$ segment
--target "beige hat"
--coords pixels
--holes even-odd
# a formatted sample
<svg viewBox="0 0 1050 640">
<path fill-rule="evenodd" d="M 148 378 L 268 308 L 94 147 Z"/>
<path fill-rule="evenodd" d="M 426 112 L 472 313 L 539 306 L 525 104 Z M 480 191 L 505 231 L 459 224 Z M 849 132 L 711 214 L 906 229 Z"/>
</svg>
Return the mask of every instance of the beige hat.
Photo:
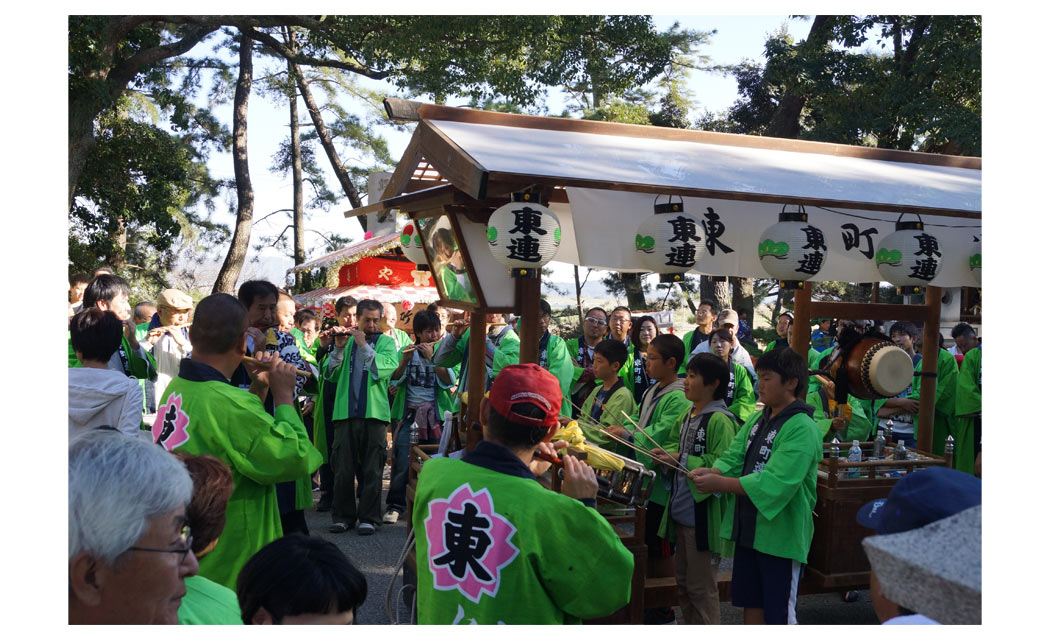
<svg viewBox="0 0 1050 640">
<path fill-rule="evenodd" d="M 715 327 L 720 327 L 724 324 L 731 324 L 735 327 L 740 327 L 737 311 L 730 309 L 722 309 L 716 318 Z"/>
<path fill-rule="evenodd" d="M 165 289 L 158 294 L 157 301 L 157 305 L 179 310 L 188 309 L 192 309 L 194 306 L 192 298 L 185 293 L 176 289 Z"/>
</svg>

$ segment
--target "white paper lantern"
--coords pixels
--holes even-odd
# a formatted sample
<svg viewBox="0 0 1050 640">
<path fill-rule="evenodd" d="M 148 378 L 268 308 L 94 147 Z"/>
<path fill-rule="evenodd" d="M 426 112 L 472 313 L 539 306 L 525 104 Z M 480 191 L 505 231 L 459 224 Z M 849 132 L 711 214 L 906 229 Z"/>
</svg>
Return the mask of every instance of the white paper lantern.
<svg viewBox="0 0 1050 640">
<path fill-rule="evenodd" d="M 427 265 L 427 260 L 423 249 L 423 245 L 419 227 L 415 222 L 408 222 L 402 229 L 400 235 L 400 245 L 405 257 L 412 261 L 417 265 Z"/>
<path fill-rule="evenodd" d="M 765 230 L 760 236 L 758 245 L 759 261 L 764 270 L 771 276 L 779 280 L 782 288 L 789 289 L 801 289 L 806 281 L 815 277 L 821 270 L 827 259 L 828 251 L 823 231 L 817 227 L 808 223 L 808 214 L 802 210 L 797 212 L 782 211 L 779 215 L 778 222 Z"/>
<path fill-rule="evenodd" d="M 532 193 L 516 193 L 512 195 L 513 201 L 498 208 L 491 215 L 488 222 L 487 237 L 489 248 L 496 260 L 510 268 L 513 275 L 519 277 L 537 277 L 540 268 L 553 259 L 561 242 L 561 227 L 557 216 L 549 209 L 539 203 L 536 195 Z"/>
<path fill-rule="evenodd" d="M 635 239 L 636 256 L 649 271 L 660 274 L 660 282 L 681 282 L 686 272 L 696 267 L 704 250 L 703 225 L 692 216 L 684 212 L 682 202 L 668 202 L 654 205 L 655 215 L 646 217 L 637 228 Z"/>
<path fill-rule="evenodd" d="M 974 243 L 971 248 L 968 260 L 968 264 L 971 274 L 974 278 L 979 288 L 982 282 L 982 245 L 980 236 L 974 236 Z"/>
<path fill-rule="evenodd" d="M 943 263 L 942 248 L 937 238 L 926 231 L 921 221 L 900 221 L 896 223 L 895 232 L 887 236 L 879 243 L 875 256 L 876 266 L 884 280 L 897 286 L 899 295 L 916 295 L 937 276 Z"/>
</svg>

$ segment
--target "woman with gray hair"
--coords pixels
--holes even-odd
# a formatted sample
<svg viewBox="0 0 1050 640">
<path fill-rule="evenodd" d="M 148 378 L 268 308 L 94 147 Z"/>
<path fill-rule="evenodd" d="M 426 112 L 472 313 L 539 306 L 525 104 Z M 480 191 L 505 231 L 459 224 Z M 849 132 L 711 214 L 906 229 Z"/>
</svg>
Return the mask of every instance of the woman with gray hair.
<svg viewBox="0 0 1050 640">
<path fill-rule="evenodd" d="M 77 438 L 69 447 L 69 624 L 176 624 L 178 608 L 185 593 L 184 579 L 197 573 L 198 561 L 191 551 L 192 537 L 186 523 L 186 508 L 194 485 L 184 465 L 162 448 L 122 434 L 110 428 L 99 428 Z"/>
</svg>

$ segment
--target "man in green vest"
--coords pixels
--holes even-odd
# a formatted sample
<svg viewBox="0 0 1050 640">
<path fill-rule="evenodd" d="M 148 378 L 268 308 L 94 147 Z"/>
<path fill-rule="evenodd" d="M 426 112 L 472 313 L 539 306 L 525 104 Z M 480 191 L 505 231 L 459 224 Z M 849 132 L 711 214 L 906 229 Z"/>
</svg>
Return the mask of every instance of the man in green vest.
<svg viewBox="0 0 1050 640">
<path fill-rule="evenodd" d="M 696 318 L 697 327 L 693 330 L 686 333 L 682 339 L 685 346 L 685 354 L 690 355 L 702 344 L 708 340 L 715 327 L 715 321 L 717 313 L 717 304 L 710 300 L 702 299 L 696 310 Z M 687 362 L 681 362 L 681 372 L 684 373 Z"/>
<path fill-rule="evenodd" d="M 608 314 L 600 307 L 593 307 L 586 312 L 582 328 L 583 333 L 581 337 L 567 341 L 566 346 L 573 363 L 573 376 L 571 382 L 571 403 L 576 406 L 580 406 L 593 389 L 593 384 L 595 378 L 593 368 L 594 348 L 598 343 L 606 338 L 609 322 Z M 578 417 L 578 411 L 573 407 L 572 417 Z"/>
<path fill-rule="evenodd" d="M 387 426 L 390 422 L 389 381 L 400 360 L 395 341 L 381 332 L 382 304 L 374 300 L 364 300 L 357 304 L 357 327 L 344 330 L 334 336 L 334 347 L 323 366 L 326 384 L 336 384 L 332 418 L 334 432 L 331 462 L 334 476 L 331 533 L 344 533 L 357 524 L 358 535 L 372 535 L 381 524 L 382 515 L 381 502 L 382 475 L 386 454 Z M 355 478 L 359 484 L 355 494 Z"/>
</svg>

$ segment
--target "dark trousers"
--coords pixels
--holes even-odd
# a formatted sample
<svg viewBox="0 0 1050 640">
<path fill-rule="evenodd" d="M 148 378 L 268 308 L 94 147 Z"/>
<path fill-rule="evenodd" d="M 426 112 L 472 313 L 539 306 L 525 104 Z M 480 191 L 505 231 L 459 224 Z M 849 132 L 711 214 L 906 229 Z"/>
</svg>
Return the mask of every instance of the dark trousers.
<svg viewBox="0 0 1050 640">
<path fill-rule="evenodd" d="M 352 418 L 354 419 L 334 421 L 334 439 L 330 460 L 334 478 L 333 487 L 332 522 L 343 522 L 352 525 L 358 521 L 371 523 L 377 527 L 381 524 L 381 499 L 382 475 L 386 454 L 386 441 L 387 423 L 372 419 Z M 355 476 L 357 480 L 357 489 L 355 493 Z"/>
</svg>

